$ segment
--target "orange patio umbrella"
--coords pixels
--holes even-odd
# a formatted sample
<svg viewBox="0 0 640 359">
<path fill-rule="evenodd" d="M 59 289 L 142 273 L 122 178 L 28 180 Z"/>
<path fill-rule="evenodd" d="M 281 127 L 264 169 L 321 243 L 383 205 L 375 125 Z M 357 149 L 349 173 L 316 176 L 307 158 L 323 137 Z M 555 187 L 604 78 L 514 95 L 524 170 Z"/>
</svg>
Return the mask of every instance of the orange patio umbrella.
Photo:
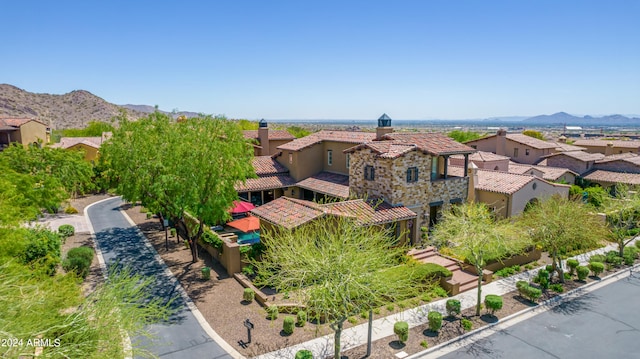
<svg viewBox="0 0 640 359">
<path fill-rule="evenodd" d="M 228 226 L 235 228 L 245 233 L 261 229 L 260 228 L 260 223 L 259 218 L 252 216 L 249 216 L 227 223 Z"/>
</svg>

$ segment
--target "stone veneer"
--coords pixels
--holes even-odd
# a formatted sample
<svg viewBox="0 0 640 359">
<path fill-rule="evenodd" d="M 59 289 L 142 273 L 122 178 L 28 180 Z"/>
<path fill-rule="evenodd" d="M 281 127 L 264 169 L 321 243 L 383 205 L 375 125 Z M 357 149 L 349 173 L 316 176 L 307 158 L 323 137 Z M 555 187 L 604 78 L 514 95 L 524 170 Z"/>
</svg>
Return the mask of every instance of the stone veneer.
<svg viewBox="0 0 640 359">
<path fill-rule="evenodd" d="M 428 227 L 429 223 L 430 203 L 442 202 L 442 210 L 447 210 L 450 206 L 452 201 L 465 201 L 468 193 L 468 178 L 452 177 L 430 181 L 432 156 L 418 151 L 413 151 L 393 159 L 376 157 L 376 153 L 366 148 L 351 153 L 350 164 L 350 191 L 360 197 L 381 197 L 393 205 L 402 205 L 408 207 L 418 214 L 416 228 Z M 418 182 L 406 183 L 406 172 L 409 167 L 418 167 Z M 375 179 L 371 181 L 364 179 L 364 169 L 366 165 L 372 165 L 375 169 Z M 419 240 L 419 230 L 417 230 L 413 240 Z M 443 162 L 441 158 L 439 168 L 442 173 Z"/>
</svg>

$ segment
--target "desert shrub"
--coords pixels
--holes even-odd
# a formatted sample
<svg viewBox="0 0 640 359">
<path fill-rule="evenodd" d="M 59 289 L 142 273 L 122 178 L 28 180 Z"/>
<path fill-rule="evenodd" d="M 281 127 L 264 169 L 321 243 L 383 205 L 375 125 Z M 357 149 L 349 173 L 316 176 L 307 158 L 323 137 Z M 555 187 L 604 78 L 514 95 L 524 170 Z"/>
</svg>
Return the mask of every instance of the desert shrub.
<svg viewBox="0 0 640 359">
<path fill-rule="evenodd" d="M 516 282 L 516 287 L 519 291 L 523 288 L 525 288 L 530 285 L 529 284 L 527 281 L 521 280 Z"/>
<path fill-rule="evenodd" d="M 623 254 L 626 255 L 630 255 L 634 257 L 635 258 L 637 258 L 638 254 L 638 248 L 631 246 L 626 246 L 623 251 Z"/>
<path fill-rule="evenodd" d="M 599 276 L 604 270 L 604 264 L 599 262 L 592 262 L 590 263 L 589 264 L 589 269 L 590 269 L 594 276 Z"/>
<path fill-rule="evenodd" d="M 546 264 L 545 269 L 548 273 L 552 273 L 553 271 L 553 265 L 547 265 Z"/>
<path fill-rule="evenodd" d="M 266 309 L 267 315 L 267 319 L 272 320 L 273 320 L 277 319 L 278 315 L 278 306 L 276 305 L 269 305 Z"/>
<path fill-rule="evenodd" d="M 526 292 L 525 296 L 532 302 L 535 302 L 537 299 L 541 297 L 542 293 L 543 292 L 539 289 L 531 286 L 529 286 L 526 288 Z"/>
<path fill-rule="evenodd" d="M 299 350 L 295 355 L 295 359 L 313 359 L 313 355 L 311 351 L 307 350 Z"/>
<path fill-rule="evenodd" d="M 288 335 L 292 334 L 294 332 L 295 324 L 295 320 L 293 316 L 288 316 L 284 318 L 283 325 L 283 331 Z"/>
<path fill-rule="evenodd" d="M 472 321 L 465 318 L 462 318 L 460 323 L 461 323 L 462 328 L 466 331 L 468 331 L 472 329 L 473 323 Z"/>
<path fill-rule="evenodd" d="M 629 255 L 625 254 L 623 257 L 623 261 L 625 265 L 633 265 L 635 261 L 636 257 L 634 256 Z"/>
<path fill-rule="evenodd" d="M 149 212 L 146 213 L 146 218 L 149 219 L 151 219 L 153 217 L 153 213 Z"/>
<path fill-rule="evenodd" d="M 540 284 L 541 289 L 545 290 L 549 288 L 550 281 L 549 278 L 549 271 L 545 269 L 545 270 L 542 269 L 538 271 L 536 283 Z"/>
<path fill-rule="evenodd" d="M 398 277 L 402 275 L 402 273 L 406 273 L 406 266 L 411 268 L 410 274 L 412 278 L 423 283 L 432 282 L 439 279 L 441 277 L 449 277 L 453 274 L 451 271 L 440 265 L 433 263 L 422 263 L 415 261 L 409 261 L 408 263 L 393 267 L 388 269 L 383 272 L 386 277 L 390 280 L 394 280 Z"/>
<path fill-rule="evenodd" d="M 566 263 L 570 270 L 570 274 L 573 275 L 575 272 L 575 270 L 579 264 L 579 261 L 575 259 L 567 259 Z"/>
<path fill-rule="evenodd" d="M 404 343 L 408 341 L 409 331 L 409 327 L 407 322 L 405 321 L 399 321 L 394 324 L 394 332 L 397 336 L 399 341 L 402 343 Z"/>
<path fill-rule="evenodd" d="M 595 254 L 591 256 L 590 255 L 589 262 L 599 262 L 603 263 L 606 262 L 606 256 L 602 254 Z"/>
<path fill-rule="evenodd" d="M 297 312 L 296 317 L 296 323 L 299 327 L 303 327 L 306 325 L 307 321 L 307 315 L 306 311 L 301 310 Z"/>
<path fill-rule="evenodd" d="M 420 343 L 420 347 L 421 346 L 424 348 L 428 348 L 428 346 L 429 346 L 427 341 L 426 340 L 422 340 Z"/>
<path fill-rule="evenodd" d="M 74 235 L 75 231 L 75 229 L 72 225 L 66 224 L 62 224 L 58 229 L 58 233 L 64 238 L 66 238 Z"/>
<path fill-rule="evenodd" d="M 253 301 L 255 297 L 255 291 L 251 288 L 245 288 L 243 294 L 243 300 L 247 302 L 253 302 Z"/>
<path fill-rule="evenodd" d="M 91 264 L 93 257 L 93 249 L 89 247 L 77 247 L 72 249 L 68 252 L 66 257 L 62 264 L 64 270 L 68 272 L 73 272 L 83 279 L 87 277 Z"/>
<path fill-rule="evenodd" d="M 612 265 L 613 266 L 619 266 L 623 263 L 623 258 L 619 256 L 619 255 L 618 251 L 613 250 L 606 253 L 605 262 Z"/>
<path fill-rule="evenodd" d="M 209 230 L 205 230 L 202 234 L 201 239 L 203 242 L 219 250 L 223 248 L 223 242 L 221 238 L 216 234 Z"/>
<path fill-rule="evenodd" d="M 455 299 L 450 299 L 446 301 L 446 309 L 449 316 L 455 316 L 456 314 L 460 314 L 461 310 L 461 304 L 459 300 Z"/>
<path fill-rule="evenodd" d="M 490 295 L 486 295 L 485 300 L 484 302 L 486 307 L 489 311 L 492 316 L 495 312 L 501 309 L 503 305 L 503 301 L 501 296 L 497 295 L 489 294 Z"/>
<path fill-rule="evenodd" d="M 428 314 L 428 319 L 429 329 L 434 332 L 435 332 L 439 331 L 442 325 L 442 314 L 436 311 L 430 311 Z"/>
<path fill-rule="evenodd" d="M 30 229 L 26 231 L 25 240 L 24 252 L 20 253 L 20 257 L 25 264 L 31 265 L 35 268 L 42 269 L 47 275 L 54 275 L 58 264 L 60 263 L 60 257 L 61 239 L 58 233 L 45 229 Z"/>
<path fill-rule="evenodd" d="M 587 277 L 588 276 L 590 271 L 588 267 L 584 266 L 578 266 L 576 269 L 577 275 L 579 280 L 584 281 Z"/>
<path fill-rule="evenodd" d="M 499 277 L 507 277 L 517 273 L 520 272 L 521 268 L 519 265 L 515 265 L 510 267 L 505 267 L 495 272 L 495 275 Z"/>
<path fill-rule="evenodd" d="M 550 287 L 552 290 L 556 292 L 561 293 L 565 290 L 564 289 L 561 283 L 557 283 L 555 284 L 551 284 Z"/>
<path fill-rule="evenodd" d="M 252 266 L 248 265 L 250 266 L 245 266 L 242 268 L 242 272 L 245 276 L 250 277 L 254 276 L 255 274 L 255 272 Z"/>
<path fill-rule="evenodd" d="M 439 286 L 435 286 L 432 291 L 438 297 L 443 297 L 441 298 L 448 297 L 448 295 L 447 291 L 443 288 Z"/>
<path fill-rule="evenodd" d="M 375 308 L 372 310 L 373 314 L 377 315 L 381 314 L 381 310 L 378 306 L 377 308 Z"/>
<path fill-rule="evenodd" d="M 636 248 L 640 249 L 640 240 L 636 240 L 635 243 L 634 242 Z"/>
<path fill-rule="evenodd" d="M 358 323 L 358 319 L 354 316 L 350 316 L 347 320 L 349 323 L 354 324 Z"/>
<path fill-rule="evenodd" d="M 395 309 L 395 305 L 391 303 L 385 306 L 385 309 L 390 312 L 394 310 Z"/>
<path fill-rule="evenodd" d="M 70 206 L 65 207 L 64 212 L 66 214 L 78 214 L 78 210 L 72 206 L 68 205 Z"/>
<path fill-rule="evenodd" d="M 571 279 L 572 275 L 570 273 L 564 272 L 563 275 L 564 279 L 567 280 Z"/>
</svg>

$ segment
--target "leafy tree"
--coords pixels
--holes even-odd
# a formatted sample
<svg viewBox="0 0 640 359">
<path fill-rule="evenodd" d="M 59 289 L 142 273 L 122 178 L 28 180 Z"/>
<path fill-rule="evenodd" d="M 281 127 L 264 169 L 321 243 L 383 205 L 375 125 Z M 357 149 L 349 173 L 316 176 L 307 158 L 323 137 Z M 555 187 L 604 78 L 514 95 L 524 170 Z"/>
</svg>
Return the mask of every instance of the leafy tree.
<svg viewBox="0 0 640 359">
<path fill-rule="evenodd" d="M 635 188 L 632 192 L 628 186 L 622 185 L 617 185 L 615 191 L 615 196 L 606 198 L 603 202 L 604 211 L 605 211 L 608 225 L 611 230 L 611 241 L 615 242 L 618 246 L 619 256 L 623 257 L 625 248 L 637 235 L 640 228 L 640 194 Z"/>
<path fill-rule="evenodd" d="M 564 283 L 564 277 L 561 265 L 561 255 L 576 250 L 593 248 L 598 246 L 607 235 L 607 229 L 592 212 L 589 207 L 579 202 L 568 200 L 558 196 L 554 196 L 532 207 L 526 214 L 521 215 L 520 222 L 531 239 L 551 255 L 553 271 L 558 273 L 560 281 Z"/>
<path fill-rule="evenodd" d="M 113 132 L 115 129 L 112 123 L 105 122 L 99 121 L 90 121 L 87 126 L 87 127 L 79 129 L 66 129 L 61 132 L 64 137 L 100 137 L 105 132 Z"/>
<path fill-rule="evenodd" d="M 447 134 L 448 136 L 458 142 L 464 143 L 465 142 L 475 140 L 480 138 L 484 136 L 485 135 L 477 132 L 471 131 L 453 130 Z"/>
<path fill-rule="evenodd" d="M 435 227 L 432 236 L 442 240 L 447 239 L 454 244 L 458 253 L 474 266 L 478 274 L 476 315 L 480 315 L 482 300 L 482 273 L 489 259 L 500 259 L 516 253 L 522 248 L 522 244 L 513 239 L 511 232 L 513 228 L 507 221 L 495 221 L 492 213 L 484 203 L 464 203 L 457 206 L 453 206 L 450 211 L 446 212 Z"/>
<path fill-rule="evenodd" d="M 240 130 L 257 130 L 259 127 L 259 123 L 256 121 L 250 121 L 246 119 L 241 119 L 236 121 L 237 125 L 239 126 Z"/>
<path fill-rule="evenodd" d="M 521 133 L 524 135 L 535 138 L 540 140 L 544 140 L 544 137 L 542 133 L 538 131 L 534 130 L 526 130 Z"/>
<path fill-rule="evenodd" d="M 399 265 L 406 252 L 406 247 L 393 247 L 392 233 L 375 226 L 366 227 L 359 225 L 351 218 L 327 216 L 301 226 L 294 230 L 281 229 L 263 233 L 262 237 L 265 247 L 261 261 L 251 261 L 257 269 L 261 284 L 272 286 L 280 292 L 289 292 L 292 299 L 306 306 L 310 317 L 319 321 L 326 320 L 334 331 L 334 350 L 336 359 L 340 357 L 340 338 L 344 322 L 350 317 L 397 300 L 402 300 L 416 295 L 423 289 L 422 285 L 411 272 L 415 266 L 403 266 Z"/>
<path fill-rule="evenodd" d="M 129 201 L 140 201 L 146 207 L 159 215 L 161 220 L 171 218 L 188 238 L 194 262 L 198 259 L 196 243 L 203 233 L 203 227 L 199 223 L 217 224 L 229 218 L 228 209 L 237 198 L 234 184 L 255 175 L 251 162 L 252 151 L 236 124 L 221 117 L 190 118 L 177 123 L 167 115 L 157 112 L 135 122 L 122 121 L 119 129 L 115 131 L 110 141 L 103 145 L 102 156 L 109 169 L 116 191 Z M 189 220 L 189 214 L 194 218 Z"/>
<path fill-rule="evenodd" d="M 296 137 L 297 138 L 299 138 L 307 136 L 312 132 L 300 126 L 288 126 L 286 130 L 292 135 Z"/>
</svg>

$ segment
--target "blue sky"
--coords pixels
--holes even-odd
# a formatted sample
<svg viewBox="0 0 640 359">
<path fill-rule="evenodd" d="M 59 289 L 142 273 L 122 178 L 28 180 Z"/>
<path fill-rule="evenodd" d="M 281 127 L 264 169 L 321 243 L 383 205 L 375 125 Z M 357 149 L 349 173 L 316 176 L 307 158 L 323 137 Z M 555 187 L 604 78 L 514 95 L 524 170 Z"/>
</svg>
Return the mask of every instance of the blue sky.
<svg viewBox="0 0 640 359">
<path fill-rule="evenodd" d="M 640 0 L 585 1 L 302 1 L 134 1 L 41 1 L 19 0 L 2 4 L 0 74 L 0 83 L 8 83 L 32 92 L 61 94 L 83 88 L 113 103 L 157 105 L 164 110 L 178 109 L 250 119 L 374 119 L 384 112 L 396 119 L 462 119 L 498 116 L 551 114 L 562 110 L 574 114 L 640 114 Z"/>
</svg>

